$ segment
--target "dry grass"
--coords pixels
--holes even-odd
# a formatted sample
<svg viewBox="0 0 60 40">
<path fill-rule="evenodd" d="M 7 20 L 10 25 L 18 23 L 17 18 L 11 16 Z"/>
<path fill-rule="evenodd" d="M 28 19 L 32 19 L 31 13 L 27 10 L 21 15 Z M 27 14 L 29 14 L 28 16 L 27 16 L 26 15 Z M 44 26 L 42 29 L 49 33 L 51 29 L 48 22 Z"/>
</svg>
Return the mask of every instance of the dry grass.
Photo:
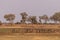
<svg viewBox="0 0 60 40">
<path fill-rule="evenodd" d="M 36 28 L 60 28 L 60 24 L 52 24 L 54 25 L 48 24 L 18 24 L 10 25 L 6 25 L 2 24 L 4 25 L 0 25 L 0 28 L 25 28 L 29 27 Z"/>
<path fill-rule="evenodd" d="M 60 36 L 45 36 L 47 35 L 43 36 L 38 36 L 34 35 L 36 36 L 31 35 L 27 36 L 28 35 L 4 35 L 2 36 L 1 34 L 0 39 L 1 40 L 60 40 Z M 51 24 L 47 25 L 43 24 L 45 25 L 40 24 L 42 25 L 38 24 L 27 24 L 29 25 L 25 24 L 17 24 L 15 25 L 10 26 L 8 25 L 1 25 L 0 28 L 24 28 L 29 27 L 42 28 L 60 28 L 60 25 L 49 25 Z"/>
<path fill-rule="evenodd" d="M 22 35 L 16 36 L 11 36 L 7 35 L 5 36 L 0 36 L 0 40 L 60 40 L 60 36 L 28 36 L 24 35 L 26 36 Z"/>
</svg>

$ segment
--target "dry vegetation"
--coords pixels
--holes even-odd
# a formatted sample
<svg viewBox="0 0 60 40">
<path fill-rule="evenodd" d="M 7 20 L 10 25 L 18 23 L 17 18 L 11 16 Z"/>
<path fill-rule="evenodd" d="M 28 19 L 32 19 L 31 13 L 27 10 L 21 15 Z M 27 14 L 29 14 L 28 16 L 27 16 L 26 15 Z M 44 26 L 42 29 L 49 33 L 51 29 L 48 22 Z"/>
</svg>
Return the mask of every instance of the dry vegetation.
<svg viewBox="0 0 60 40">
<path fill-rule="evenodd" d="M 0 36 L 0 40 L 60 40 L 60 36 L 31 36 L 33 35 L 29 36 L 25 36 L 21 35 L 17 36 L 11 36 L 8 35 L 4 36 Z"/>
<path fill-rule="evenodd" d="M 42 35 L 44 36 L 38 35 L 0 35 L 0 40 L 60 40 L 60 36 L 50 36 L 44 35 L 46 36 Z M 12 25 L 0 25 L 0 28 L 25 28 L 29 27 L 38 28 L 59 28 L 60 26 L 59 24 L 53 24 L 55 25 L 47 24 L 16 24 Z"/>
<path fill-rule="evenodd" d="M 12 24 L 14 25 L 6 24 L 2 24 L 1 26 L 0 24 L 0 28 L 30 28 L 28 27 L 33 28 L 60 28 L 60 24 Z"/>
<path fill-rule="evenodd" d="M 14 20 L 15 20 L 16 16 L 15 14 L 5 14 L 4 17 L 6 19 L 6 21 L 9 21 L 9 23 L 7 23 L 6 24 L 5 23 L 4 24 L 0 21 L 0 40 L 60 40 L 60 12 L 57 12 L 53 15 L 52 16 L 48 17 L 48 15 L 45 14 L 45 15 L 43 15 L 38 17 L 39 19 L 38 21 L 36 16 L 30 16 L 25 12 L 20 13 L 22 19 L 20 20 L 20 22 L 14 23 Z M 36 32 L 36 29 L 33 29 L 33 31 L 32 32 L 34 32 L 34 33 L 27 33 L 26 35 L 23 31 L 21 35 L 21 32 L 20 32 L 21 30 L 20 31 L 18 30 L 19 32 L 18 33 L 16 33 L 17 32 L 15 29 L 13 31 L 9 29 L 10 28 L 12 29 L 12 28 L 17 28 L 18 29 L 18 28 L 30 28 L 31 29 L 31 28 L 37 28 L 37 29 L 40 28 L 40 29 L 44 29 L 44 31 L 42 33 L 39 33 L 39 32 L 41 32 L 39 29 L 38 33 Z M 53 24 L 51 23 L 48 24 L 49 21 L 53 21 L 54 23 Z M 52 31 L 55 31 L 51 33 L 51 29 L 54 29 L 54 30 L 52 30 Z M 26 24 L 27 21 L 28 23 L 30 22 L 31 24 Z M 55 29 L 59 29 L 57 31 Z M 26 30 L 22 30 L 26 32 Z M 43 20 L 44 20 L 44 23 L 43 23 Z M 50 32 L 47 32 L 47 30 Z M 58 34 L 58 35 L 55 35 L 55 34 Z M 32 31 L 30 30 L 30 32 Z M 16 31 L 14 32 L 14 31 Z M 1 35 L 1 34 L 3 34 Z M 59 23 L 59 24 L 58 23 Z M 7 29 L 7 30 L 6 29 Z M 49 29 L 49 30 L 48 29 Z M 28 32 L 29 32 L 29 31 Z M 57 32 L 58 31 L 58 32 Z M 45 34 L 46 33 L 46 34 Z M 53 35 L 54 34 L 54 35 Z"/>
</svg>

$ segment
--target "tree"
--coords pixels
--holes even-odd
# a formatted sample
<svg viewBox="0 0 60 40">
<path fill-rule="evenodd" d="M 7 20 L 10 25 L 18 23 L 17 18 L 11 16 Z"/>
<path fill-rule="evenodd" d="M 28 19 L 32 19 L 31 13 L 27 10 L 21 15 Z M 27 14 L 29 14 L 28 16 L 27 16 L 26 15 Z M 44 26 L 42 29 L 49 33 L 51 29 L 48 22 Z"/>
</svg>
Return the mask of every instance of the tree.
<svg viewBox="0 0 60 40">
<path fill-rule="evenodd" d="M 34 24 L 36 24 L 37 23 L 36 16 L 29 16 L 28 21 L 29 21 Z"/>
<path fill-rule="evenodd" d="M 15 15 L 13 14 L 8 14 L 4 15 L 4 18 L 8 21 L 10 21 L 8 22 L 12 24 L 14 19 L 15 19 Z"/>
<path fill-rule="evenodd" d="M 58 20 L 60 23 L 60 12 L 57 12 L 49 18 L 54 21 L 55 21 L 56 24 Z"/>
<path fill-rule="evenodd" d="M 42 23 L 41 18 L 42 20 L 42 16 L 39 16 L 39 22 Z"/>
<path fill-rule="evenodd" d="M 22 12 L 20 15 L 22 16 L 22 18 L 21 22 L 24 23 L 25 23 L 28 15 L 26 12 Z"/>
<path fill-rule="evenodd" d="M 43 23 L 47 23 L 48 19 L 48 16 L 46 15 L 44 15 L 40 18 L 46 21 Z"/>
</svg>

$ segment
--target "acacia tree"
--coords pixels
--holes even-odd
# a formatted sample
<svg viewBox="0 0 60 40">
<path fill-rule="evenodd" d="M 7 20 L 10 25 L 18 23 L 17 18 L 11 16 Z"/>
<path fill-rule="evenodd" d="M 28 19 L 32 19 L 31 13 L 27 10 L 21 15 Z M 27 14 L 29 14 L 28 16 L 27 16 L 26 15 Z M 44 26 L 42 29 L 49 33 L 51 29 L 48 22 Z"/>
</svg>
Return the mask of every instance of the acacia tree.
<svg viewBox="0 0 60 40">
<path fill-rule="evenodd" d="M 22 23 L 26 23 L 27 18 L 28 14 L 25 12 L 20 13 L 21 17 L 22 15 L 22 20 L 21 21 Z"/>
<path fill-rule="evenodd" d="M 57 17 L 57 22 L 58 20 L 60 24 L 60 12 L 57 12 L 55 13 Z"/>
<path fill-rule="evenodd" d="M 36 24 L 37 23 L 36 16 L 29 16 L 28 21 L 29 21 L 34 24 Z"/>
<path fill-rule="evenodd" d="M 41 20 L 42 18 L 45 22 L 43 23 L 47 23 L 48 19 L 48 16 L 47 15 L 43 15 L 42 17 L 41 15 Z"/>
<path fill-rule="evenodd" d="M 50 17 L 50 19 L 54 21 L 56 24 L 58 20 L 60 23 L 60 12 L 56 12 L 55 14 Z"/>
<path fill-rule="evenodd" d="M 4 15 L 4 18 L 8 21 L 10 21 L 8 22 L 12 24 L 14 19 L 15 19 L 15 15 L 13 14 L 8 14 Z"/>
</svg>

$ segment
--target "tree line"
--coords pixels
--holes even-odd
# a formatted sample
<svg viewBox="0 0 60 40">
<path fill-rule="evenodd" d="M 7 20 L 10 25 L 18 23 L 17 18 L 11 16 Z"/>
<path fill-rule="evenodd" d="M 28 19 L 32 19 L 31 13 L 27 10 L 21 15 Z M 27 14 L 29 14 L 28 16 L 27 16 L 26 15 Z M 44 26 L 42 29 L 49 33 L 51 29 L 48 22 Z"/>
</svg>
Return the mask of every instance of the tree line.
<svg viewBox="0 0 60 40">
<path fill-rule="evenodd" d="M 60 12 L 57 12 L 52 15 L 53 16 L 48 17 L 48 15 L 44 14 L 46 15 L 40 16 L 38 18 L 39 18 L 39 22 L 38 23 L 37 18 L 36 16 L 28 16 L 27 12 L 24 12 L 20 13 L 20 14 L 22 18 L 20 21 L 20 23 L 26 23 L 26 21 L 32 23 L 33 24 L 42 23 L 42 20 L 44 20 L 44 23 L 48 23 L 46 22 L 50 20 L 55 22 L 55 23 L 59 22 L 60 24 Z M 6 20 L 7 21 L 9 21 L 9 23 L 13 23 L 14 20 L 16 16 L 14 15 L 16 14 L 5 14 L 4 17 Z M 0 22 L 1 24 L 1 20 Z"/>
</svg>

